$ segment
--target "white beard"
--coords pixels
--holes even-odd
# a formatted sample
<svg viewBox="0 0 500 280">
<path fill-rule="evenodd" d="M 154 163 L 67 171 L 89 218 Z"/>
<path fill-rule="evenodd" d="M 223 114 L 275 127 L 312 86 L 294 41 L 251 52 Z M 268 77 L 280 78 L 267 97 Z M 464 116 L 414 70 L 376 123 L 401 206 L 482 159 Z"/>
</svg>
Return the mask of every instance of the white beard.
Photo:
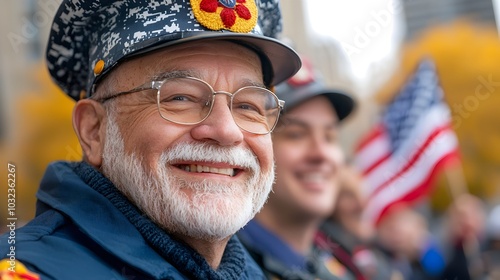
<svg viewBox="0 0 500 280">
<path fill-rule="evenodd" d="M 168 232 L 188 236 L 192 238 L 206 240 L 221 240 L 234 234 L 250 220 L 263 206 L 271 189 L 274 179 L 274 167 L 267 172 L 262 172 L 255 156 L 250 150 L 239 147 L 224 147 L 199 143 L 183 143 L 170 148 L 161 154 L 155 170 L 146 171 L 141 161 L 134 153 L 127 155 L 124 150 L 124 143 L 116 123 L 110 115 L 106 130 L 106 140 L 104 148 L 102 168 L 104 173 L 127 198 L 157 224 Z M 250 175 L 245 183 L 225 183 L 212 180 L 185 180 L 169 174 L 170 163 L 176 161 L 207 161 L 222 162 L 243 167 L 250 171 Z M 188 196 L 182 189 L 189 189 L 193 195 Z"/>
</svg>

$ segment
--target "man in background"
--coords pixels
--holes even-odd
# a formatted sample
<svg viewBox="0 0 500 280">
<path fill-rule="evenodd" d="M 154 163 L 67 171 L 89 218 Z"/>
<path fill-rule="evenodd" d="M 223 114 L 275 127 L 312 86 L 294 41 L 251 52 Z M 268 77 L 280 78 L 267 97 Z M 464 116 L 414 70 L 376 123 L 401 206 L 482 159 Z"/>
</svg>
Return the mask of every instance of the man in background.
<svg viewBox="0 0 500 280">
<path fill-rule="evenodd" d="M 267 203 L 261 212 L 239 232 L 239 237 L 263 269 L 269 279 L 354 279 L 354 274 L 345 267 L 329 250 L 327 244 L 316 242 L 318 229 L 322 221 L 330 215 L 334 208 L 339 185 L 339 174 L 344 163 L 344 154 L 340 146 L 338 137 L 339 123 L 351 113 L 354 107 L 354 101 L 350 96 L 339 91 L 325 86 L 309 64 L 304 61 L 303 67 L 294 77 L 276 87 L 276 94 L 286 102 L 285 110 L 273 135 L 273 144 L 276 163 L 277 178 Z"/>
</svg>

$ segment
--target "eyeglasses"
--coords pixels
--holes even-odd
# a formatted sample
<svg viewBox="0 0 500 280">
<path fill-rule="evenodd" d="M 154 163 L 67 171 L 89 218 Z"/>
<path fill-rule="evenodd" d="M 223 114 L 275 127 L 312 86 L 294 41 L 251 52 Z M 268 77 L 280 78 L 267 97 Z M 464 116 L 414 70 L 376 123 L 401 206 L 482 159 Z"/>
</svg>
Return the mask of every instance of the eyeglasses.
<svg viewBox="0 0 500 280">
<path fill-rule="evenodd" d="M 157 107 L 161 117 L 166 120 L 177 124 L 190 125 L 198 124 L 206 120 L 212 111 L 216 94 L 226 94 L 230 99 L 230 110 L 236 124 L 243 130 L 252 133 L 261 135 L 270 133 L 275 127 L 278 121 L 280 112 L 283 108 L 285 102 L 279 99 L 274 93 L 267 89 L 256 86 L 245 86 L 232 93 L 224 91 L 216 91 L 207 83 L 200 79 L 192 77 L 176 77 L 162 80 L 149 82 L 145 85 L 125 92 L 121 92 L 111 96 L 98 99 L 96 101 L 103 103 L 111 99 L 124 95 L 151 89 L 157 89 Z"/>
</svg>

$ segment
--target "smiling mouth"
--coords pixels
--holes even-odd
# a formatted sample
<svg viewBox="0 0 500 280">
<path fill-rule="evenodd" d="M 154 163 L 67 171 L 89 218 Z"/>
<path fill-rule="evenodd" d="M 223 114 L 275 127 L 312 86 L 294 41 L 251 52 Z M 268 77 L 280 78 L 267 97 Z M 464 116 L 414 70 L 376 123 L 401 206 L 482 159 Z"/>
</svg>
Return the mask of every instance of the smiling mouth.
<svg viewBox="0 0 500 280">
<path fill-rule="evenodd" d="M 239 171 L 237 169 L 229 168 L 218 168 L 201 165 L 197 165 L 191 164 L 189 165 L 177 165 L 178 168 L 187 172 L 198 173 L 210 173 L 224 175 L 232 177 L 236 175 Z"/>
</svg>

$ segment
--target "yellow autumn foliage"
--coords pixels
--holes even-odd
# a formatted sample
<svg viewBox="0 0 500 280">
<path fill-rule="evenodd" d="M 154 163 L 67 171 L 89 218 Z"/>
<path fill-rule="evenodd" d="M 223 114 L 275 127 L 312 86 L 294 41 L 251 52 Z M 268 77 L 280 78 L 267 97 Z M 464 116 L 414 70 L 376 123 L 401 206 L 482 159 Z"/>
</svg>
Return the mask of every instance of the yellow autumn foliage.
<svg viewBox="0 0 500 280">
<path fill-rule="evenodd" d="M 401 53 L 400 68 L 393 77 L 376 95 L 378 101 L 383 104 L 389 102 L 416 66 L 418 61 L 423 57 L 430 57 L 435 61 L 442 86 L 445 94 L 445 98 L 452 112 L 452 124 L 459 139 L 463 167 L 467 185 L 470 192 L 487 200 L 499 202 L 500 196 L 500 117 L 498 113 L 500 106 L 500 44 L 498 33 L 494 27 L 475 25 L 465 20 L 461 20 L 450 24 L 434 27 L 422 33 L 419 37 L 405 45 Z M 439 181 L 433 200 L 435 207 L 442 209 L 450 202 L 451 198 L 449 190 L 448 180 L 443 177 Z"/>
<path fill-rule="evenodd" d="M 52 82 L 44 65 L 41 63 L 26 73 L 26 79 L 33 80 L 34 84 L 32 91 L 20 94 L 13 104 L 15 124 L 11 136 L 12 140 L 5 144 L 0 149 L 5 151 L 2 155 L 2 162 L 10 161 L 16 164 L 16 215 L 20 224 L 34 217 L 36 200 L 35 195 L 42 177 L 47 166 L 50 162 L 58 160 L 80 160 L 82 152 L 72 127 L 72 110 L 75 102 L 68 97 Z"/>
</svg>

